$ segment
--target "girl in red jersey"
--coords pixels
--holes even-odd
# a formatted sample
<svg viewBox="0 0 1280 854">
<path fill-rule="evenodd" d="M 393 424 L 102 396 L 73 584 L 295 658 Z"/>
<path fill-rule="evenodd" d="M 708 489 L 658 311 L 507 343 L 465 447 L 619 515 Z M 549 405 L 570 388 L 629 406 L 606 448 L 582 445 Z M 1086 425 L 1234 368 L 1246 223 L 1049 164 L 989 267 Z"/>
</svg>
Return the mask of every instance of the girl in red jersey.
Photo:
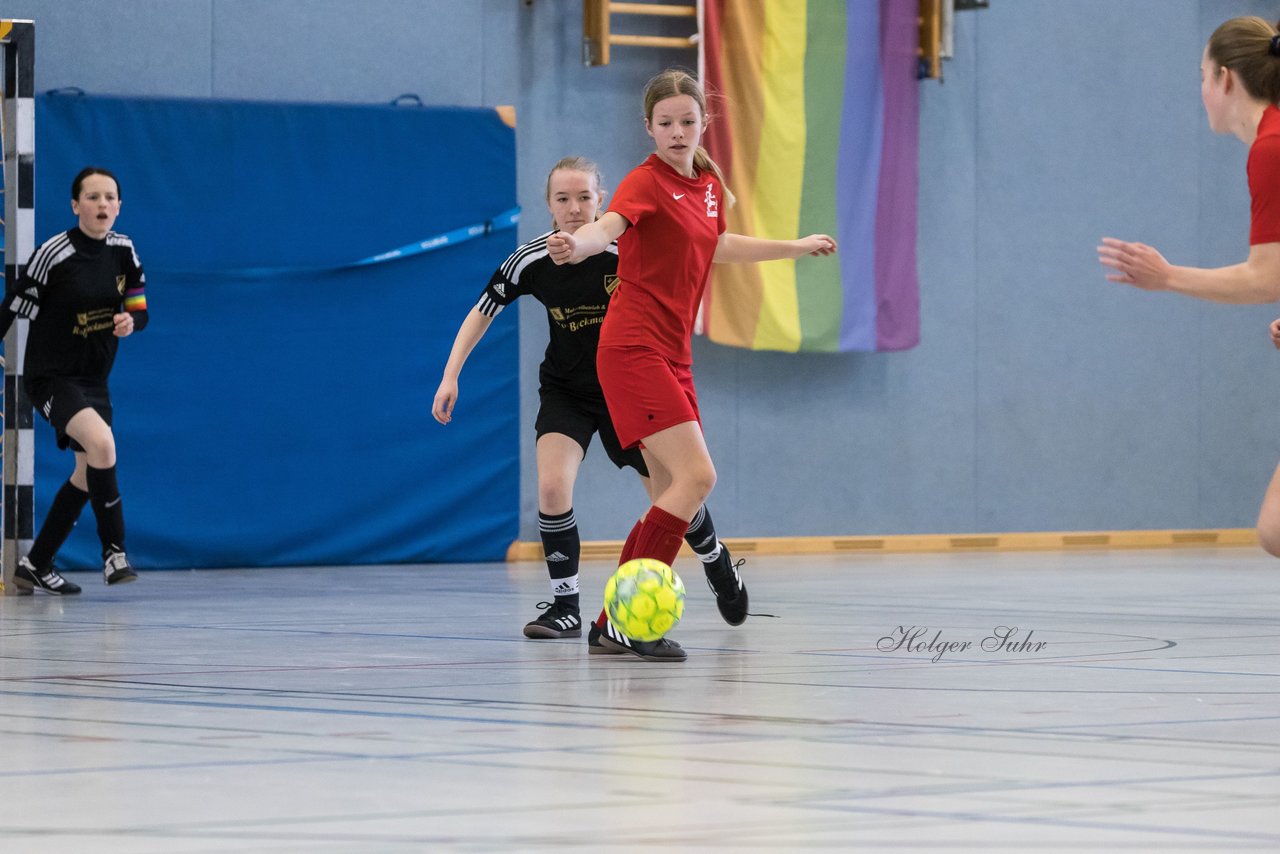
<svg viewBox="0 0 1280 854">
<path fill-rule="evenodd" d="M 547 248 L 555 264 L 573 264 L 600 253 L 617 240 L 620 281 L 601 331 L 596 367 L 615 428 L 624 447 L 640 446 L 652 480 L 654 502 L 627 537 L 619 563 L 644 556 L 672 564 L 689 523 L 715 484 L 716 474 L 702 433 L 691 369 L 690 334 L 712 263 L 752 262 L 833 253 L 837 242 L 821 233 L 794 240 L 764 240 L 726 232 L 722 208 L 727 197 L 719 168 L 699 144 L 708 121 L 705 97 L 697 80 L 685 71 L 669 70 L 650 80 L 644 93 L 645 127 L 655 143 L 655 152 L 623 180 L 607 213 L 572 234 L 558 232 L 548 237 Z M 588 633 L 592 651 L 627 652 L 649 661 L 684 661 L 686 652 L 670 639 L 643 642 L 621 635 L 602 613 Z M 708 577 L 724 615 L 746 619 L 747 592 L 736 570 L 723 578 Z M 724 614 L 726 601 L 732 604 L 734 614 Z"/>
<path fill-rule="evenodd" d="M 1151 246 L 1106 237 L 1098 250 L 1101 263 L 1117 271 L 1106 278 L 1152 291 L 1171 291 L 1211 301 L 1227 303 L 1262 303 L 1280 300 L 1280 108 L 1280 30 L 1259 17 L 1238 17 L 1221 24 L 1210 38 L 1201 60 L 1202 96 L 1212 131 L 1233 134 L 1249 147 L 1247 170 L 1251 201 L 1250 253 L 1244 262 L 1225 267 L 1209 269 L 1172 265 Z M 1267 552 L 1280 558 L 1280 469 L 1278 465 L 1263 500 L 1257 526 L 1260 543 Z M 1270 325 L 1272 340 L 1280 349 L 1280 318 Z"/>
<path fill-rule="evenodd" d="M 552 602 L 541 604 L 542 613 L 524 626 L 523 634 L 531 639 L 581 637 L 582 628 L 579 606 L 579 569 L 581 542 L 573 506 L 573 488 L 593 435 L 598 435 L 607 455 L 619 468 L 632 467 L 650 493 L 651 483 L 640 450 L 620 446 L 596 375 L 596 355 L 600 328 L 616 284 L 618 261 L 616 245 L 571 268 L 554 264 L 548 256 L 546 239 L 557 230 L 571 234 L 596 218 L 606 193 L 598 166 L 587 158 L 574 156 L 557 161 L 547 179 L 546 198 L 553 229 L 522 245 L 494 272 L 475 307 L 471 309 L 458 332 L 433 403 L 433 417 L 442 424 L 450 424 L 459 393 L 459 376 L 467 359 L 499 312 L 526 293 L 546 307 L 550 340 L 539 373 L 539 409 L 535 424 L 538 485 L 539 529 L 552 588 Z M 728 576 L 734 573 L 730 552 L 719 543 L 710 512 L 700 506 L 684 537 L 706 567 L 708 575 Z M 733 622 L 735 602 L 718 601 L 726 620 Z M 597 643 L 590 646 L 592 653 L 609 652 Z"/>
</svg>

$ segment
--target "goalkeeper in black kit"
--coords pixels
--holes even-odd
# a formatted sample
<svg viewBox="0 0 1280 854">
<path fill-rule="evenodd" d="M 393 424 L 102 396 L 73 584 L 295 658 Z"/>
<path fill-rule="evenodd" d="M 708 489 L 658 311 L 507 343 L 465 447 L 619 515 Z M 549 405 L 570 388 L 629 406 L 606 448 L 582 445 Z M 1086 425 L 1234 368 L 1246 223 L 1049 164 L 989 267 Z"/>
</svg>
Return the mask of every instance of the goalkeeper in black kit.
<svg viewBox="0 0 1280 854">
<path fill-rule="evenodd" d="M 55 429 L 59 449 L 71 449 L 75 456 L 75 470 L 58 492 L 28 554 L 21 558 L 13 576 L 18 588 L 65 596 L 80 593 L 80 587 L 64 578 L 54 566 L 55 555 L 73 529 L 86 502 L 92 504 L 102 548 L 104 582 L 111 586 L 138 578 L 126 555 L 124 513 L 116 475 L 116 455 L 108 380 L 120 339 L 146 328 L 148 320 L 144 273 L 130 238 L 112 230 L 121 206 L 119 182 L 106 168 L 86 167 L 73 179 L 70 203 L 78 225 L 49 239 L 33 253 L 21 278 L 10 286 L 0 313 L 0 336 L 4 336 L 17 315 L 30 319 L 25 355 L 24 383 L 33 406 Z"/>
</svg>

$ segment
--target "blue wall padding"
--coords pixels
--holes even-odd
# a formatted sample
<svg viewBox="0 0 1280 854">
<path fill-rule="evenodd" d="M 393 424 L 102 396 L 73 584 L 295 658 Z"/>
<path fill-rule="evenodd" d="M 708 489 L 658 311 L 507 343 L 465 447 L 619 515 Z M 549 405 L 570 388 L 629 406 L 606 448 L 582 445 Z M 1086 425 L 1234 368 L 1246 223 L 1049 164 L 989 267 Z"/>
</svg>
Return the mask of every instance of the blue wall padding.
<svg viewBox="0 0 1280 854">
<path fill-rule="evenodd" d="M 203 567 L 501 560 L 518 530 L 518 346 L 514 311 L 500 316 L 466 364 L 457 421 L 443 428 L 430 417 L 432 399 L 454 335 L 489 275 L 516 245 L 512 228 L 439 250 L 353 270 L 342 265 L 495 216 L 516 206 L 514 133 L 492 110 L 319 105 L 45 95 L 37 103 L 37 242 L 75 223 L 68 205 L 70 180 L 83 164 L 106 165 L 121 178 L 123 207 L 116 229 L 133 237 L 147 273 L 151 326 L 123 343 L 111 381 L 130 556 L 141 567 Z M 72 457 L 55 449 L 51 430 L 37 418 L 37 521 L 70 470 Z M 88 509 L 59 559 L 63 567 L 98 565 L 94 518 Z M 278 272 L 259 275 L 236 273 L 249 267 Z"/>
</svg>

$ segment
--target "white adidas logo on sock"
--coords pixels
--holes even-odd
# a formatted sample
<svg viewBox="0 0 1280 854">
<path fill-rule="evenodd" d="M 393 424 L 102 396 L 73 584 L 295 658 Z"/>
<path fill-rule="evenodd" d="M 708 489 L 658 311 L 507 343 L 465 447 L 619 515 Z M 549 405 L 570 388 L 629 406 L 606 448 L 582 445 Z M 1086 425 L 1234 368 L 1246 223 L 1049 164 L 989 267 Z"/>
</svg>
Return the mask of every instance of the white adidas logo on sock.
<svg viewBox="0 0 1280 854">
<path fill-rule="evenodd" d="M 561 562 L 570 560 L 569 557 L 558 551 L 546 556 L 545 560 L 549 562 Z"/>
</svg>

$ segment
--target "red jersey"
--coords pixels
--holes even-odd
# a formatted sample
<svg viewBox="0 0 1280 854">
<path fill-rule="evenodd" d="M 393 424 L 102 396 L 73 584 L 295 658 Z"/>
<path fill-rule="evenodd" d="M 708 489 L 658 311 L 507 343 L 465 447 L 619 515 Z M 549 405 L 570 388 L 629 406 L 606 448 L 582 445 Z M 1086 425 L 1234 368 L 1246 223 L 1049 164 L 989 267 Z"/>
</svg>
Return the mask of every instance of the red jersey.
<svg viewBox="0 0 1280 854">
<path fill-rule="evenodd" d="M 1263 113 L 1255 140 L 1249 150 L 1247 170 L 1251 201 L 1251 226 L 1250 245 L 1280 242 L 1280 109 L 1270 104 Z"/>
<path fill-rule="evenodd" d="M 693 178 L 683 177 L 654 153 L 622 180 L 608 209 L 623 216 L 631 225 L 618 240 L 618 283 L 601 331 L 600 346 L 644 346 L 654 349 L 672 361 L 686 365 L 692 362 L 690 341 L 697 312 L 709 275 L 718 240 L 727 227 L 721 211 L 722 186 L 713 172 L 701 172 Z"/>
</svg>

